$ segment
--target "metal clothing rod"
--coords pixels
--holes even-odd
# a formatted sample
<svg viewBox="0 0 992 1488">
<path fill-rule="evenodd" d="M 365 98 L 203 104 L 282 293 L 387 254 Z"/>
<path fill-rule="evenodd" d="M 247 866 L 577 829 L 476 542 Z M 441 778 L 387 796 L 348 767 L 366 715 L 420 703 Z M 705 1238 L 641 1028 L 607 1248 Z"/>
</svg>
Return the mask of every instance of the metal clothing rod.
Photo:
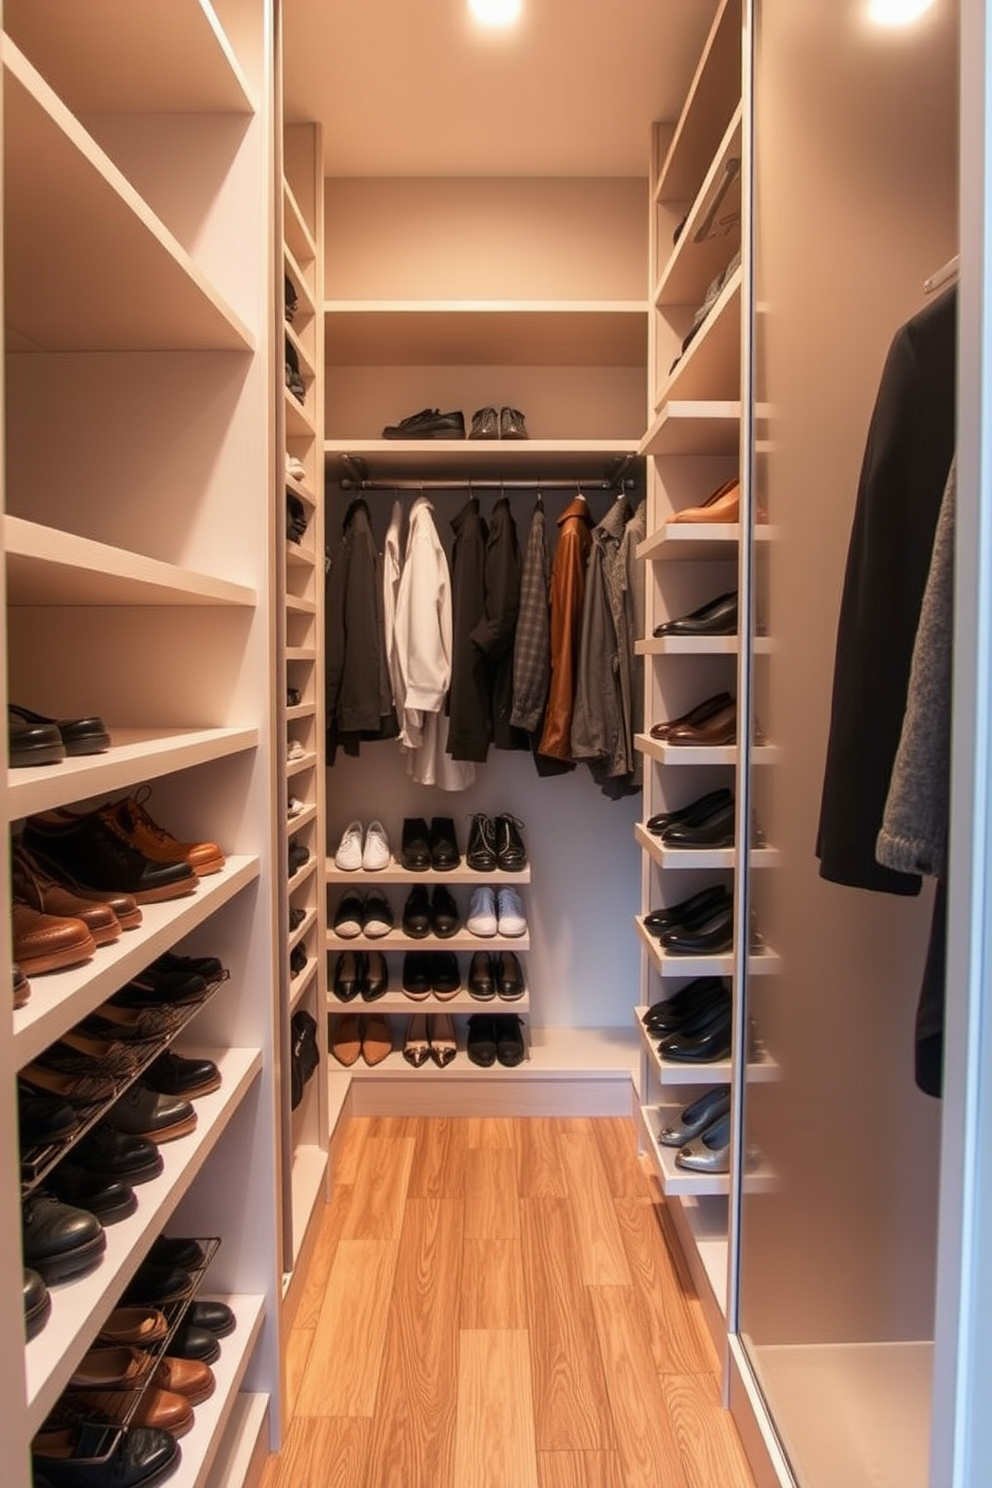
<svg viewBox="0 0 992 1488">
<path fill-rule="evenodd" d="M 569 490 L 580 492 L 584 490 L 634 490 L 637 482 L 630 478 L 611 480 L 553 478 L 546 480 L 491 479 L 479 478 L 424 480 L 396 479 L 368 479 L 358 480 L 342 477 L 338 483 L 343 490 L 380 491 L 414 490 L 418 491 L 495 489 L 532 491 Z"/>
<path fill-rule="evenodd" d="M 955 256 L 925 280 L 923 288 L 925 294 L 931 294 L 958 277 L 959 269 L 959 254 Z"/>
</svg>

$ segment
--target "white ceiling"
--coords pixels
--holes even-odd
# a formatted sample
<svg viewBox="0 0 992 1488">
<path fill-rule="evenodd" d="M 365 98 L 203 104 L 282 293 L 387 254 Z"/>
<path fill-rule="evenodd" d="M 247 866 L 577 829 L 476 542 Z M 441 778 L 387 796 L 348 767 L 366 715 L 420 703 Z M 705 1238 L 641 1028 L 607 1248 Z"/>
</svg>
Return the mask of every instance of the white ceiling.
<svg viewBox="0 0 992 1488">
<path fill-rule="evenodd" d="M 524 0 L 524 19 L 512 34 L 480 31 L 468 15 L 466 0 L 284 0 L 285 104 L 288 119 L 319 119 L 324 126 L 325 174 L 370 176 L 563 175 L 639 176 L 647 174 L 650 121 L 676 117 L 715 10 L 716 0 Z"/>
</svg>

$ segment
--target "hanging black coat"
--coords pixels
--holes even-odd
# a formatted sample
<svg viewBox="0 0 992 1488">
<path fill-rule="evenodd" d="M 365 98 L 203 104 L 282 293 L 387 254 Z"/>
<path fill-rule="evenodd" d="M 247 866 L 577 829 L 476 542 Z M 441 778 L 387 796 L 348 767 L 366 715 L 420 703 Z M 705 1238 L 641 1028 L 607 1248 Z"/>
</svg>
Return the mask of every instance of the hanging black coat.
<svg viewBox="0 0 992 1488">
<path fill-rule="evenodd" d="M 398 731 L 386 663 L 382 571 L 381 558 L 376 547 L 367 503 L 359 498 L 350 504 L 344 519 L 340 546 L 331 558 L 325 578 L 325 707 L 328 760 L 333 764 L 338 744 L 349 754 L 358 754 L 360 740 L 396 738 Z"/>
</svg>

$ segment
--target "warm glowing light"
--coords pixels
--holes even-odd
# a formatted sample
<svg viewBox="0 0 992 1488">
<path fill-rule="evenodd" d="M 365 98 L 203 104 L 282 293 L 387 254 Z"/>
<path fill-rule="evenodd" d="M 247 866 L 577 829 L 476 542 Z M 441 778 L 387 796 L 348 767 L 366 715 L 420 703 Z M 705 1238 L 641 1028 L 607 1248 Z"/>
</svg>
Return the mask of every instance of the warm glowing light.
<svg viewBox="0 0 992 1488">
<path fill-rule="evenodd" d="M 480 24 L 491 27 L 507 27 L 515 23 L 520 17 L 522 0 L 468 0 L 470 10 Z"/>
<path fill-rule="evenodd" d="M 935 0 L 870 0 L 868 11 L 869 19 L 878 25 L 889 26 L 902 26 L 912 24 L 934 5 Z"/>
</svg>

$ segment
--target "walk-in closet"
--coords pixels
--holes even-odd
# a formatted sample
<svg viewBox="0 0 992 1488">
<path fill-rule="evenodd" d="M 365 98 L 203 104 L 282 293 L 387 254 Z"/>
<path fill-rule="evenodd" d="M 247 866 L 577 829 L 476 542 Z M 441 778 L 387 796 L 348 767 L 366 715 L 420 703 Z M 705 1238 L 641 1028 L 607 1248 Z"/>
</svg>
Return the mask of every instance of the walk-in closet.
<svg viewBox="0 0 992 1488">
<path fill-rule="evenodd" d="M 982 1400 L 991 1318 L 987 900 L 990 661 L 986 140 L 992 137 L 985 9 L 951 0 L 522 0 L 518 20 L 486 27 L 481 0 L 2 0 L 3 508 L 10 1014 L 0 1034 L 7 1090 L 0 1148 L 0 1319 L 14 1350 L 0 1408 L 10 1488 L 429 1488 L 985 1488 L 992 1445 Z"/>
</svg>

